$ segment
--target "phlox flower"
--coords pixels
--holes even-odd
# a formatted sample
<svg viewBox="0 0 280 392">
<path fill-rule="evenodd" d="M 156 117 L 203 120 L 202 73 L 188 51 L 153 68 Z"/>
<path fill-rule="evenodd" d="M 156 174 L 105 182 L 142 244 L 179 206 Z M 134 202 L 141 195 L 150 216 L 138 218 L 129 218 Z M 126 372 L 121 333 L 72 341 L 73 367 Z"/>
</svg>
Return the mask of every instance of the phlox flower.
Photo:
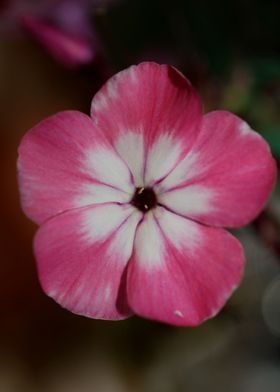
<svg viewBox="0 0 280 392">
<path fill-rule="evenodd" d="M 19 25 L 34 39 L 44 47 L 54 59 L 63 65 L 69 68 L 76 68 L 80 66 L 88 64 L 96 59 L 103 51 L 102 46 L 93 22 L 91 16 L 93 10 L 100 7 L 105 7 L 116 1 L 114 0 L 39 0 L 35 2 L 28 0 L 8 0 L 0 15 L 0 19 L 1 23 L 6 25 L 6 30 Z"/>
<path fill-rule="evenodd" d="M 244 264 L 243 250 L 238 240 L 224 229 L 245 225 L 257 215 L 264 206 L 275 181 L 276 167 L 267 143 L 242 120 L 229 112 L 215 111 L 203 115 L 200 99 L 188 80 L 172 66 L 146 62 L 129 68 L 113 76 L 93 98 L 90 117 L 78 111 L 65 111 L 48 118 L 31 129 L 23 138 L 19 148 L 18 171 L 22 205 L 26 215 L 40 226 L 33 243 L 40 282 L 45 292 L 62 306 L 77 314 L 99 319 L 122 320 L 134 314 L 179 326 L 194 326 L 215 315 L 223 306 L 242 279 Z"/>
</svg>

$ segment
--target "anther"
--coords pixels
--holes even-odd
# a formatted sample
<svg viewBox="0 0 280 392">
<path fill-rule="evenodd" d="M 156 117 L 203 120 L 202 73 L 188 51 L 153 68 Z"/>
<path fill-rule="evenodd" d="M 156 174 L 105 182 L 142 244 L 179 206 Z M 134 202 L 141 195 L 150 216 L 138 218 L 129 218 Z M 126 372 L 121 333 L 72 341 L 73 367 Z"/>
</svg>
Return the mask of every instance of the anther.
<svg viewBox="0 0 280 392">
<path fill-rule="evenodd" d="M 146 187 L 138 187 L 140 188 L 136 188 L 134 195 L 131 201 L 132 206 L 133 205 L 141 211 L 143 212 L 147 212 L 149 210 L 153 208 L 157 205 L 157 202 L 156 195 L 153 189 L 149 187 L 145 188 Z"/>
</svg>

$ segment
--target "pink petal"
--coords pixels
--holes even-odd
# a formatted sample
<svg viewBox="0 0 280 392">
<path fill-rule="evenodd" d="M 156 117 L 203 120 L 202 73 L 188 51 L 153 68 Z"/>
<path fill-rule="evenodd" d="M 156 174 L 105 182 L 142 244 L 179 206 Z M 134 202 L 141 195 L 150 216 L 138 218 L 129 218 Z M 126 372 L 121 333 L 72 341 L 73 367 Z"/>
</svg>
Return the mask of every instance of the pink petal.
<svg viewBox="0 0 280 392">
<path fill-rule="evenodd" d="M 40 281 L 45 292 L 62 306 L 75 313 L 94 318 L 107 319 L 122 319 L 132 314 L 127 304 L 124 282 L 125 277 L 125 268 L 132 252 L 133 242 L 136 226 L 141 218 L 141 214 L 130 206 L 123 207 L 116 204 L 103 204 L 69 211 L 53 218 L 44 223 L 39 229 L 35 238 L 35 251 Z"/>
<path fill-rule="evenodd" d="M 43 121 L 33 128 L 23 137 L 19 149 L 19 158 L 18 163 L 19 179 L 23 208 L 26 214 L 37 223 L 41 223 L 46 219 L 63 211 L 94 203 L 99 203 L 111 201 L 120 202 L 129 202 L 134 191 L 129 170 L 103 136 L 99 134 L 90 117 L 82 113 L 73 111 L 59 113 Z"/>
<path fill-rule="evenodd" d="M 178 165 L 162 182 L 157 185 L 157 192 L 161 194 L 158 201 L 170 209 L 180 214 L 197 220 L 203 223 L 219 226 L 234 227 L 246 224 L 258 215 L 263 208 L 274 186 L 276 175 L 276 166 L 268 146 L 262 137 L 250 129 L 246 123 L 231 113 L 220 111 L 216 111 L 206 115 L 202 124 L 202 128 L 198 138 L 192 149 Z"/>
<path fill-rule="evenodd" d="M 92 103 L 92 118 L 104 132 L 131 169 L 136 185 L 151 185 L 167 174 L 185 154 L 193 143 L 197 133 L 198 125 L 201 120 L 201 104 L 199 98 L 187 79 L 173 67 L 146 62 L 137 66 L 133 66 L 113 76 L 95 96 Z"/>
<path fill-rule="evenodd" d="M 232 235 L 222 229 L 213 228 L 204 226 L 179 216 L 159 207 L 154 213 L 148 212 L 136 231 L 134 251 L 128 267 L 127 285 L 128 301 L 131 308 L 136 314 L 149 318 L 172 324 L 184 326 L 195 326 L 212 317 L 222 308 L 236 287 L 240 282 L 243 271 L 244 259 L 241 245 Z"/>
<path fill-rule="evenodd" d="M 21 19 L 22 25 L 42 46 L 46 48 L 53 57 L 64 66 L 72 68 L 90 63 L 93 59 L 95 55 L 94 50 L 89 41 L 81 36 L 71 34 L 49 24 L 37 17 L 24 15 Z"/>
</svg>

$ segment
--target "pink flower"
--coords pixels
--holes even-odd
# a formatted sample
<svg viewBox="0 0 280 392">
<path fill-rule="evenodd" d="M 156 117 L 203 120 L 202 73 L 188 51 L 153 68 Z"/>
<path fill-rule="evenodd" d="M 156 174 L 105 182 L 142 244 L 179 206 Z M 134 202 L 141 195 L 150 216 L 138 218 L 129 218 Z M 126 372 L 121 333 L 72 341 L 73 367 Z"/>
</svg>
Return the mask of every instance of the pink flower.
<svg viewBox="0 0 280 392">
<path fill-rule="evenodd" d="M 35 16 L 24 15 L 21 19 L 21 24 L 30 35 L 36 40 L 61 64 L 69 68 L 75 68 L 90 63 L 94 58 L 96 54 L 96 51 L 94 46 L 88 38 L 65 31 Z"/>
<path fill-rule="evenodd" d="M 94 25 L 91 19 L 91 14 L 93 10 L 99 7 L 106 7 L 117 1 L 112 0 L 39 0 L 35 2 L 28 0 L 8 0 L 0 14 L 0 22 L 5 25 L 4 31 L 11 30 L 20 24 L 29 35 L 38 42 L 61 64 L 69 68 L 74 68 L 88 64 L 96 59 L 103 51 L 102 46 Z"/>
<path fill-rule="evenodd" d="M 241 243 L 222 227 L 244 226 L 257 215 L 264 206 L 275 182 L 276 168 L 267 143 L 243 121 L 231 113 L 218 111 L 203 115 L 199 98 L 189 82 L 174 67 L 147 62 L 127 69 L 112 77 L 92 100 L 91 117 L 76 111 L 61 112 L 43 121 L 28 132 L 20 144 L 18 166 L 22 205 L 25 212 L 32 220 L 41 225 L 37 233 L 34 246 L 40 280 L 44 291 L 61 305 L 75 313 L 94 318 L 109 319 L 123 319 L 134 314 L 172 324 L 184 326 L 194 326 L 213 316 L 220 310 L 239 283 L 243 275 L 244 259 Z"/>
</svg>

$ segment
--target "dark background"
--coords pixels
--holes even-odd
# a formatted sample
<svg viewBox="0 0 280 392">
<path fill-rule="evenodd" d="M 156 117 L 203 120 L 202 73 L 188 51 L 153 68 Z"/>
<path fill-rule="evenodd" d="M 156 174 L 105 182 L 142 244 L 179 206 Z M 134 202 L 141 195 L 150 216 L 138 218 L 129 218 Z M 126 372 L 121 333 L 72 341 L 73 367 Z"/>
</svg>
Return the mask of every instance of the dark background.
<svg viewBox="0 0 280 392">
<path fill-rule="evenodd" d="M 17 146 L 25 132 L 40 120 L 56 112 L 67 109 L 76 109 L 88 113 L 92 96 L 110 75 L 132 64 L 145 60 L 152 60 L 177 66 L 195 85 L 203 99 L 205 110 L 227 109 L 242 117 L 268 140 L 276 160 L 280 160 L 280 22 L 280 1 L 193 1 L 128 0 L 105 6 L 92 6 L 90 16 L 102 48 L 99 57 L 89 64 L 71 70 L 60 64 L 37 42 L 19 26 L 7 27 L 5 18 L 0 16 L 0 24 L 6 27 L 0 31 L 0 165 L 1 169 L 0 212 L 0 250 L 1 254 L 0 279 L 0 391 L 7 392 L 85 392 L 89 391 L 112 392 L 134 391 L 169 392 L 177 391 L 278 392 L 280 388 L 280 201 L 277 185 L 265 211 L 248 227 L 235 231 L 245 247 L 247 259 L 246 274 L 242 284 L 219 315 L 197 328 L 178 328 L 135 317 L 126 321 L 116 322 L 93 320 L 73 315 L 60 307 L 43 293 L 38 282 L 32 248 L 32 238 L 37 228 L 23 214 L 20 208 L 16 177 Z"/>
</svg>

